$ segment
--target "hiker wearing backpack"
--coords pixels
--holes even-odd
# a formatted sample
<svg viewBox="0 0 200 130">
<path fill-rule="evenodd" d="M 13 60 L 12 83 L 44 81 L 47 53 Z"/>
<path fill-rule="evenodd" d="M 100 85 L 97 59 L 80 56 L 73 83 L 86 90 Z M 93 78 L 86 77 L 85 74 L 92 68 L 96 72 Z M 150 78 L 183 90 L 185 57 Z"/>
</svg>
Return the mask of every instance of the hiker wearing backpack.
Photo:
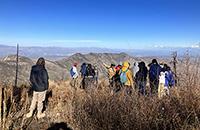
<svg viewBox="0 0 200 130">
<path fill-rule="evenodd" d="M 37 65 L 32 66 L 30 77 L 31 88 L 33 91 L 33 96 L 31 104 L 29 111 L 29 113 L 27 113 L 26 117 L 29 118 L 33 116 L 33 113 L 37 104 L 37 118 L 39 119 L 45 117 L 45 112 L 42 112 L 43 108 L 43 104 L 45 100 L 46 96 L 46 93 L 48 89 L 49 85 L 48 79 L 49 79 L 47 70 L 45 68 L 45 59 L 43 58 L 39 58 L 36 64 Z"/>
<path fill-rule="evenodd" d="M 120 79 L 121 83 L 123 86 L 125 91 L 125 95 L 131 95 L 133 88 L 133 77 L 132 73 L 130 69 L 130 63 L 126 61 L 126 62 L 123 63 L 120 75 Z"/>
<path fill-rule="evenodd" d="M 70 70 L 70 74 L 72 79 L 70 83 L 70 85 L 76 89 L 78 82 L 78 77 L 79 75 L 77 69 L 77 65 L 79 64 L 75 63 L 74 64 Z"/>
<path fill-rule="evenodd" d="M 115 66 L 115 64 L 112 64 L 109 66 L 104 63 L 103 64 L 106 68 L 108 70 L 107 74 L 108 73 L 109 82 L 110 86 L 110 88 L 113 88 L 113 77 L 116 73 Z"/>
<path fill-rule="evenodd" d="M 148 70 L 144 62 L 141 62 L 138 64 L 139 70 L 136 74 L 135 79 L 136 85 L 136 89 L 138 89 L 140 94 L 145 95 L 146 93 L 146 88 L 147 78 Z"/>
<path fill-rule="evenodd" d="M 84 88 L 87 88 L 85 89 L 89 90 L 95 86 L 94 84 L 95 82 L 95 72 L 94 67 L 90 64 L 87 65 L 86 74 L 83 80 L 84 80 L 85 85 Z"/>
<path fill-rule="evenodd" d="M 166 75 L 165 76 L 165 86 L 167 86 L 169 88 L 174 87 L 175 83 L 175 79 L 174 76 L 175 78 L 174 74 L 171 69 L 166 63 L 165 65 L 164 65 L 166 69 L 165 70 Z"/>
<path fill-rule="evenodd" d="M 87 65 L 88 64 L 84 63 L 81 65 L 81 67 L 80 74 L 81 72 L 81 76 L 83 79 L 85 75 L 86 77 L 86 73 Z"/>
<path fill-rule="evenodd" d="M 151 64 L 148 65 L 150 66 L 149 73 L 149 78 L 150 84 L 151 94 L 154 94 L 158 92 L 159 81 L 159 77 L 161 70 L 161 68 L 156 59 L 153 59 Z"/>
</svg>

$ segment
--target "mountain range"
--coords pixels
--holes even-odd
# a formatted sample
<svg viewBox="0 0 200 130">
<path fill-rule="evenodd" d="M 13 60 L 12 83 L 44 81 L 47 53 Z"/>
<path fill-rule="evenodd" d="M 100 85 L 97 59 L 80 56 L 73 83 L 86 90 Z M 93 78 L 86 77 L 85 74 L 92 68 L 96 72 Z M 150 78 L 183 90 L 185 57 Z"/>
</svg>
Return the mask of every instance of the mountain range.
<svg viewBox="0 0 200 130">
<path fill-rule="evenodd" d="M 107 76 L 106 69 L 103 64 L 104 63 L 109 65 L 112 63 L 116 64 L 116 65 L 123 62 L 124 61 L 129 61 L 132 65 L 135 61 L 139 61 L 143 59 L 137 58 L 135 58 L 124 53 L 93 53 L 85 54 L 77 53 L 73 55 L 56 61 L 46 60 L 46 68 L 49 74 L 50 80 L 55 80 L 57 81 L 62 80 L 66 80 L 70 78 L 69 71 L 71 67 L 74 63 L 78 63 L 78 70 L 80 70 L 80 67 L 83 62 L 90 63 L 93 65 L 96 65 L 99 71 L 100 77 L 105 76 Z M 3 84 L 7 84 L 8 83 L 13 85 L 15 80 L 16 66 L 16 55 L 8 55 L 10 56 L 3 57 L 0 61 L 0 80 Z M 18 81 L 19 79 L 19 85 L 25 84 L 29 84 L 29 77 L 31 69 L 31 66 L 35 64 L 36 63 L 36 59 L 32 59 L 24 56 L 19 56 L 19 76 Z"/>
<path fill-rule="evenodd" d="M 98 48 L 93 47 L 89 48 L 77 48 L 57 47 L 20 47 L 19 51 L 20 55 L 26 56 L 32 58 L 45 57 L 51 60 L 59 60 L 67 57 L 72 55 L 76 53 L 88 54 L 89 53 L 126 53 L 130 55 L 131 56 L 137 57 L 156 56 L 156 57 L 161 56 L 170 56 L 173 51 L 177 51 L 179 56 L 180 56 L 184 55 L 186 51 L 189 51 L 192 57 L 200 54 L 200 48 L 199 46 L 195 47 L 191 46 L 193 47 L 158 47 L 142 49 L 118 49 Z M 14 55 L 16 54 L 16 47 L 12 46 L 0 45 L 0 57 L 4 57 L 11 54 Z"/>
</svg>

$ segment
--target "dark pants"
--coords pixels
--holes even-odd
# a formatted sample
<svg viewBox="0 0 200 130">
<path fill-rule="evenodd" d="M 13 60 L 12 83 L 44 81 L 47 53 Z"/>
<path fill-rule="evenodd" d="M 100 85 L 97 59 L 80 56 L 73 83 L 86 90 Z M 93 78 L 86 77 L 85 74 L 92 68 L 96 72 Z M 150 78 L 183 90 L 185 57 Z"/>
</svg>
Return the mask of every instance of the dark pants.
<svg viewBox="0 0 200 130">
<path fill-rule="evenodd" d="M 109 79 L 109 84 L 110 88 L 113 88 L 114 83 L 113 79 Z"/>
<path fill-rule="evenodd" d="M 138 89 L 140 90 L 138 92 L 143 95 L 146 95 L 146 81 L 137 81 L 136 86 L 137 90 Z"/>
<path fill-rule="evenodd" d="M 113 84 L 113 92 L 117 93 L 118 92 L 122 89 L 122 85 L 120 81 L 115 81 Z"/>
<path fill-rule="evenodd" d="M 156 79 L 154 80 L 150 80 L 150 83 L 151 95 L 157 94 L 158 90 L 159 82 L 160 81 Z"/>
</svg>

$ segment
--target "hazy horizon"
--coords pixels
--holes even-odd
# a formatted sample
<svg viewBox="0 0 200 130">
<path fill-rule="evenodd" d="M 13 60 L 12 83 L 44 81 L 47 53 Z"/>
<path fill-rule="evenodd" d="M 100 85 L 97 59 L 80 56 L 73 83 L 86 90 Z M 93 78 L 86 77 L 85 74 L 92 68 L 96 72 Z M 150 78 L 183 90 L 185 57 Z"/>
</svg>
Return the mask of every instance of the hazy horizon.
<svg viewBox="0 0 200 130">
<path fill-rule="evenodd" d="M 121 47 L 117 48 L 101 47 L 92 46 L 88 47 L 90 46 L 84 46 L 86 47 L 82 46 L 76 47 L 65 46 L 61 46 L 54 44 L 56 45 L 23 45 L 22 43 L 22 45 L 17 43 L 16 44 L 12 43 L 14 44 L 2 44 L 0 43 L 1 46 L 9 46 L 13 47 L 17 46 L 17 44 L 20 46 L 21 47 L 41 47 L 45 48 L 47 47 L 52 48 L 56 47 L 57 48 L 100 48 L 104 49 L 119 50 L 143 50 L 156 49 L 169 48 L 167 49 L 172 48 L 200 48 L 200 43 L 189 45 L 191 46 L 171 46 L 157 45 L 151 46 L 144 48 L 119 48 Z"/>
</svg>

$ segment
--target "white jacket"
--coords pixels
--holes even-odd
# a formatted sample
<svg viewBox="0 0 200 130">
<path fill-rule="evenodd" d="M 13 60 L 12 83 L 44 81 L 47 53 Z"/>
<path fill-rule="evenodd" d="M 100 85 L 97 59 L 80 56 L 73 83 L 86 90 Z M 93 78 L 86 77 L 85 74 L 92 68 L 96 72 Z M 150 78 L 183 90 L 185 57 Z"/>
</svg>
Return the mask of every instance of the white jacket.
<svg viewBox="0 0 200 130">
<path fill-rule="evenodd" d="M 79 75 L 76 67 L 74 65 L 73 68 L 72 68 L 74 73 L 75 73 L 73 76 L 74 79 L 78 77 Z"/>
<path fill-rule="evenodd" d="M 165 84 L 165 72 L 161 72 L 159 78 L 159 83 Z"/>
</svg>

